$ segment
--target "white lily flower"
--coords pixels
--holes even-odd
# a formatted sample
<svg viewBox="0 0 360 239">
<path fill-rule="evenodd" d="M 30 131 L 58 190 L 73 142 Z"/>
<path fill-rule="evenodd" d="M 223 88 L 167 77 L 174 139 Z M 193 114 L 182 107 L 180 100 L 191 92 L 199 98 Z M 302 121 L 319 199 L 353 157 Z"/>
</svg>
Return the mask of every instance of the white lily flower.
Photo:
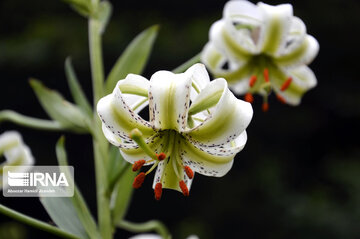
<svg viewBox="0 0 360 239">
<path fill-rule="evenodd" d="M 5 186 L 5 182 L 1 181 L 3 180 L 3 166 L 27 166 L 29 167 L 18 167 L 21 168 L 17 172 L 21 173 L 30 171 L 34 163 L 34 159 L 29 148 L 24 144 L 21 135 L 17 132 L 13 131 L 9 131 L 0 135 L 0 155 L 5 157 L 6 161 L 0 164 L 0 187 L 2 188 L 3 182 Z"/>
<path fill-rule="evenodd" d="M 97 110 L 103 124 L 103 132 L 108 141 L 118 147 L 124 159 L 133 164 L 133 170 L 136 171 L 144 165 L 153 165 L 146 173 L 142 172 L 135 179 L 133 186 L 138 189 L 143 182 L 146 175 L 157 167 L 153 185 L 156 200 L 160 199 L 162 192 L 162 187 L 177 190 L 188 196 L 194 172 L 209 176 L 221 177 L 227 173 L 232 166 L 235 155 L 242 150 L 247 140 L 246 129 L 253 115 L 251 104 L 236 98 L 228 88 L 226 80 L 222 79 L 217 79 L 211 82 L 204 65 L 196 64 L 183 73 L 177 74 L 167 71 L 159 71 L 152 75 L 150 81 L 138 75 L 129 74 L 125 79 L 118 82 L 112 94 L 105 96 L 98 102 Z M 148 100 L 149 106 L 150 120 L 146 121 L 136 113 L 146 106 Z"/>
<path fill-rule="evenodd" d="M 245 94 L 245 101 L 253 102 L 253 92 L 262 95 L 264 99 L 263 109 L 265 112 L 268 108 L 267 97 L 273 89 L 279 101 L 292 105 L 298 105 L 303 94 L 308 90 L 316 86 L 317 82 L 315 75 L 308 66 L 319 52 L 319 45 L 316 39 L 306 33 L 306 27 L 302 20 L 293 15 L 292 5 L 286 4 L 271 6 L 260 2 L 256 5 L 244 0 L 233 0 L 226 3 L 223 13 L 223 18 L 212 25 L 209 35 L 209 41 L 204 48 L 202 54 L 202 60 L 216 77 L 224 77 L 228 82 L 232 90 L 237 94 Z"/>
</svg>

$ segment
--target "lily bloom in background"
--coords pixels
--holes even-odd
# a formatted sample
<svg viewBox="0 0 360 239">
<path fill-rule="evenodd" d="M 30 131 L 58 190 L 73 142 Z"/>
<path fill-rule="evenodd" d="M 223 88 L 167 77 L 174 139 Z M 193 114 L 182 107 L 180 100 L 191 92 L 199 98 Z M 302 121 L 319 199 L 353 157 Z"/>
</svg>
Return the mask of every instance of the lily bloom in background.
<svg viewBox="0 0 360 239">
<path fill-rule="evenodd" d="M 237 94 L 245 94 L 245 101 L 254 102 L 253 93 L 263 96 L 263 110 L 268 111 L 268 96 L 273 90 L 278 100 L 291 105 L 298 105 L 303 94 L 308 90 L 316 86 L 317 82 L 315 75 L 308 66 L 319 52 L 319 45 L 316 39 L 306 33 L 306 27 L 302 20 L 293 15 L 292 5 L 284 4 L 273 6 L 262 3 L 255 5 L 248 1 L 234 0 L 226 3 L 223 13 L 223 18 L 212 25 L 209 35 L 210 40 L 204 48 L 201 57 L 202 61 L 216 77 L 224 77 L 228 82 L 232 90 Z"/>
<path fill-rule="evenodd" d="M 9 131 L 0 135 L 0 156 L 5 156 L 6 161 L 0 164 L 0 187 L 3 188 L 3 185 L 7 184 L 1 180 L 3 180 L 3 166 L 29 166 L 27 167 L 20 167 L 19 171 L 15 171 L 18 173 L 22 173 L 30 171 L 34 163 L 34 159 L 29 148 L 25 145 L 20 134 L 14 131 Z"/>
<path fill-rule="evenodd" d="M 156 200 L 160 200 L 163 188 L 167 188 L 177 190 L 188 196 L 193 177 L 195 172 L 209 176 L 220 177 L 224 175 L 231 169 L 235 155 L 243 149 L 247 140 L 246 129 L 253 115 L 251 104 L 236 98 L 227 87 L 227 82 L 223 79 L 217 79 L 211 82 L 204 65 L 196 64 L 183 73 L 177 74 L 167 71 L 159 71 L 152 75 L 150 81 L 138 75 L 129 74 L 125 79 L 118 82 L 112 94 L 103 97 L 97 104 L 97 110 L 103 124 L 103 132 L 108 141 L 118 147 L 124 159 L 133 164 L 133 170 L 138 171 L 144 165 L 152 165 L 148 171 L 139 173 L 133 183 L 133 188 L 139 188 L 148 174 L 156 169 L 153 185 Z M 149 107 L 149 121 L 145 120 L 136 113 L 147 105 L 148 101 Z"/>
</svg>

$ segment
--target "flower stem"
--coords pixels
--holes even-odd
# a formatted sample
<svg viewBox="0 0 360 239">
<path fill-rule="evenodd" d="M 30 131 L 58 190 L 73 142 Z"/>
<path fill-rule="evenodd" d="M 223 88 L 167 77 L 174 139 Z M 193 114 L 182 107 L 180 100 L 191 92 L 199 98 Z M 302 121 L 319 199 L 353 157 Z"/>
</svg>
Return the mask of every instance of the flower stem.
<svg viewBox="0 0 360 239">
<path fill-rule="evenodd" d="M 96 105 L 98 101 L 103 95 L 104 75 L 101 42 L 101 31 L 100 33 L 101 23 L 96 17 L 89 17 L 89 41 L 90 57 L 93 86 L 94 118 L 94 130 L 93 143 L 96 179 L 97 199 L 98 220 L 101 237 L 103 239 L 108 239 L 112 238 L 112 228 L 110 208 L 110 200 L 106 193 L 107 186 L 108 184 L 106 174 L 106 169 L 105 165 L 107 161 L 108 154 L 107 149 L 108 145 L 106 142 L 101 130 L 101 123 L 96 114 Z M 93 1 L 94 9 L 97 9 L 97 1 Z"/>
<path fill-rule="evenodd" d="M 175 73 L 183 73 L 185 71 L 194 64 L 200 62 L 200 59 L 201 53 L 199 53 L 193 57 L 178 67 L 173 70 L 172 72 Z"/>
<path fill-rule="evenodd" d="M 59 122 L 50 120 L 46 120 L 25 116 L 14 111 L 8 110 L 2 110 L 4 111 L 0 111 L 0 123 L 4 121 L 8 121 L 25 127 L 33 128 L 41 130 L 54 131 L 59 131 L 64 130 L 64 129 Z"/>
<path fill-rule="evenodd" d="M 78 237 L 74 235 L 62 230 L 55 226 L 46 223 L 28 216 L 18 212 L 5 206 L 0 204 L 0 213 L 1 213 L 7 216 L 16 220 L 24 223 L 33 227 L 37 228 L 55 235 L 63 238 L 78 239 Z"/>
<path fill-rule="evenodd" d="M 169 239 L 172 237 L 171 236 L 167 228 L 160 221 L 154 220 L 149 221 L 144 223 L 135 223 L 123 220 L 117 224 L 118 227 L 135 233 L 152 231 L 153 230 L 163 237 L 163 239 Z"/>
</svg>

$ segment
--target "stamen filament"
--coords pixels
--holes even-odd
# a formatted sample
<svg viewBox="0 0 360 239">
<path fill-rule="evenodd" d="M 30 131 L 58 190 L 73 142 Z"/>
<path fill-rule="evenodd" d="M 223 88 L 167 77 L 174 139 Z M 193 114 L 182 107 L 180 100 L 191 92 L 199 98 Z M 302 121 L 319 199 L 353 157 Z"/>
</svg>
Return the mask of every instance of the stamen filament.
<svg viewBox="0 0 360 239">
<path fill-rule="evenodd" d="M 158 165 L 159 161 L 157 161 L 157 162 L 152 165 L 152 167 L 144 174 L 146 175 L 150 174 Z"/>
</svg>

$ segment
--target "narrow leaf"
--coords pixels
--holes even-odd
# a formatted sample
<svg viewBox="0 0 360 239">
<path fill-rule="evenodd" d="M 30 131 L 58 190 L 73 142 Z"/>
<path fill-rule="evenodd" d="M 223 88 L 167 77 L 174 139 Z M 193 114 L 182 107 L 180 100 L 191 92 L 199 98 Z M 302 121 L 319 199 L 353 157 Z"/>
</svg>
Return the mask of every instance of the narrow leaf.
<svg viewBox="0 0 360 239">
<path fill-rule="evenodd" d="M 65 61 L 65 71 L 69 87 L 74 100 L 77 105 L 82 109 L 89 115 L 92 115 L 92 108 L 88 100 L 87 99 L 85 94 L 79 82 L 72 65 L 71 58 L 67 57 Z"/>
<path fill-rule="evenodd" d="M 71 103 L 67 101 L 57 92 L 49 89 L 44 86 L 40 81 L 31 78 L 30 83 L 40 103 L 44 109 L 52 119 L 56 120 L 62 125 L 67 128 L 71 129 L 78 132 L 85 132 L 89 130 L 90 124 L 90 120 L 87 115 L 82 112 L 78 107 Z"/>
<path fill-rule="evenodd" d="M 101 1 L 99 7 L 99 19 L 101 23 L 100 33 L 103 34 L 105 31 L 107 25 L 110 19 L 112 11 L 112 6 L 110 2 L 108 1 Z"/>
<path fill-rule="evenodd" d="M 79 219 L 90 238 L 100 238 L 100 236 L 97 230 L 97 226 L 87 206 L 85 201 L 76 185 L 75 184 L 74 191 L 74 195 L 71 199 L 71 201 Z M 64 141 L 65 141 L 64 137 L 61 137 L 56 145 L 56 153 L 59 165 L 62 166 L 68 166 L 67 156 L 66 151 L 64 145 Z M 68 177 L 70 175 L 69 172 L 64 172 L 67 176 Z"/>
<path fill-rule="evenodd" d="M 141 74 L 146 64 L 149 57 L 157 35 L 159 26 L 155 25 L 145 30 L 138 35 L 128 46 L 122 54 L 118 59 L 108 76 L 106 83 L 106 93 L 110 93 L 113 89 L 118 81 L 125 78 L 127 74 L 131 73 L 136 74 Z"/>
</svg>

